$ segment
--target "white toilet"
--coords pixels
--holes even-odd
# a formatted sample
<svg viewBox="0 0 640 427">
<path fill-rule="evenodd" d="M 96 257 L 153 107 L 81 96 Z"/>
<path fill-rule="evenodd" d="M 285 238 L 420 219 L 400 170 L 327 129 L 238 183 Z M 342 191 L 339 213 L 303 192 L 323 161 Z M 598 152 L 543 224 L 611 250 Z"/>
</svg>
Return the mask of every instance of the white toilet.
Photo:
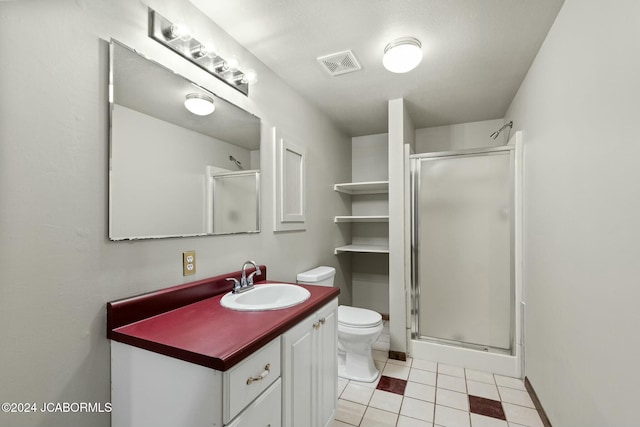
<svg viewBox="0 0 640 427">
<path fill-rule="evenodd" d="M 366 309 L 347 306 L 338 306 L 338 375 L 343 378 L 366 382 L 373 382 L 378 378 L 379 373 L 375 366 L 372 354 L 372 346 L 383 330 L 382 317 L 379 313 Z M 333 286 L 335 271 L 333 267 L 322 266 L 297 274 L 297 282 L 303 284 L 326 286 Z"/>
</svg>

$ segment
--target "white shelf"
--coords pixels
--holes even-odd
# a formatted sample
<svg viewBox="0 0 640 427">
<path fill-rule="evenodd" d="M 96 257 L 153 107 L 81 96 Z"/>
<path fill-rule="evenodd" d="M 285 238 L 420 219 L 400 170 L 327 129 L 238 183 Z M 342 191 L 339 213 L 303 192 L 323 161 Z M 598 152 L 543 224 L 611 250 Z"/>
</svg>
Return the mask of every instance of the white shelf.
<svg viewBox="0 0 640 427">
<path fill-rule="evenodd" d="M 371 194 L 383 194 L 388 193 L 388 181 L 372 181 L 368 182 L 344 183 L 334 185 L 334 190 L 339 192 L 352 195 Z"/>
<path fill-rule="evenodd" d="M 335 216 L 334 223 L 354 222 L 389 222 L 389 216 L 387 215 L 385 216 Z"/>
<path fill-rule="evenodd" d="M 334 190 L 345 194 L 354 195 L 383 194 L 388 194 L 389 181 L 368 181 L 366 182 L 340 183 L 334 185 Z M 351 244 L 335 248 L 334 252 L 336 255 L 342 253 L 376 253 L 389 254 L 389 244 L 383 240 L 381 244 Z M 352 223 L 356 222 L 361 223 L 389 223 L 389 215 L 351 215 L 347 216 L 335 216 L 334 223 Z"/>
<path fill-rule="evenodd" d="M 340 253 L 354 252 L 359 253 L 384 253 L 389 254 L 389 249 L 388 244 L 384 245 L 370 245 L 354 244 L 344 246 L 335 248 L 334 252 L 336 255 Z"/>
</svg>

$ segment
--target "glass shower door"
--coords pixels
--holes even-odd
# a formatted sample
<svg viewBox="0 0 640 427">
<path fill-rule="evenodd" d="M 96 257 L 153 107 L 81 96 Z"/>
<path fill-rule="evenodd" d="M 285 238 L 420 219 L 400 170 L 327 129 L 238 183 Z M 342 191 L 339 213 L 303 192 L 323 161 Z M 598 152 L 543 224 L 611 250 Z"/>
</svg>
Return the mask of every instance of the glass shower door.
<svg viewBox="0 0 640 427">
<path fill-rule="evenodd" d="M 414 249 L 414 337 L 505 351 L 511 349 L 513 318 L 513 291 L 512 232 L 513 228 L 512 173 L 512 150 L 490 150 L 482 153 L 417 157 L 413 158 L 414 180 Z"/>
</svg>

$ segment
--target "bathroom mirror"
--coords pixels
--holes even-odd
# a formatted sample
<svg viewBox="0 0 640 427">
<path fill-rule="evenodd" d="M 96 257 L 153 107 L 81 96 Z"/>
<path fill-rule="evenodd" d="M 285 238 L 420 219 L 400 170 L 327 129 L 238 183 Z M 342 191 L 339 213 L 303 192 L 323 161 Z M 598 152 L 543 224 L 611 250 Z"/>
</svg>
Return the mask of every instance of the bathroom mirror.
<svg viewBox="0 0 640 427">
<path fill-rule="evenodd" d="M 109 193 L 109 236 L 111 240 L 121 240 L 260 232 L 260 119 L 116 41 L 112 40 L 110 46 L 110 126 Z M 206 98 L 213 101 L 214 111 L 207 115 L 195 115 L 184 106 L 187 95 L 211 107 Z"/>
</svg>

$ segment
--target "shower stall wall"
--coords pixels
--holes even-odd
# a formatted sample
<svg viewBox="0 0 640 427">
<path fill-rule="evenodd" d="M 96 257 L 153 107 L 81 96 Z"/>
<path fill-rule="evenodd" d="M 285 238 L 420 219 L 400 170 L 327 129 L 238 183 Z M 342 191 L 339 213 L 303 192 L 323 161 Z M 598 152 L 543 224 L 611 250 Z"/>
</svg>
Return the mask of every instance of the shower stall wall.
<svg viewBox="0 0 640 427">
<path fill-rule="evenodd" d="M 503 147 L 410 155 L 412 186 L 412 250 L 411 331 L 413 356 L 506 375 L 521 376 L 521 320 L 519 269 L 520 209 L 518 202 L 520 195 L 520 143 Z"/>
</svg>

